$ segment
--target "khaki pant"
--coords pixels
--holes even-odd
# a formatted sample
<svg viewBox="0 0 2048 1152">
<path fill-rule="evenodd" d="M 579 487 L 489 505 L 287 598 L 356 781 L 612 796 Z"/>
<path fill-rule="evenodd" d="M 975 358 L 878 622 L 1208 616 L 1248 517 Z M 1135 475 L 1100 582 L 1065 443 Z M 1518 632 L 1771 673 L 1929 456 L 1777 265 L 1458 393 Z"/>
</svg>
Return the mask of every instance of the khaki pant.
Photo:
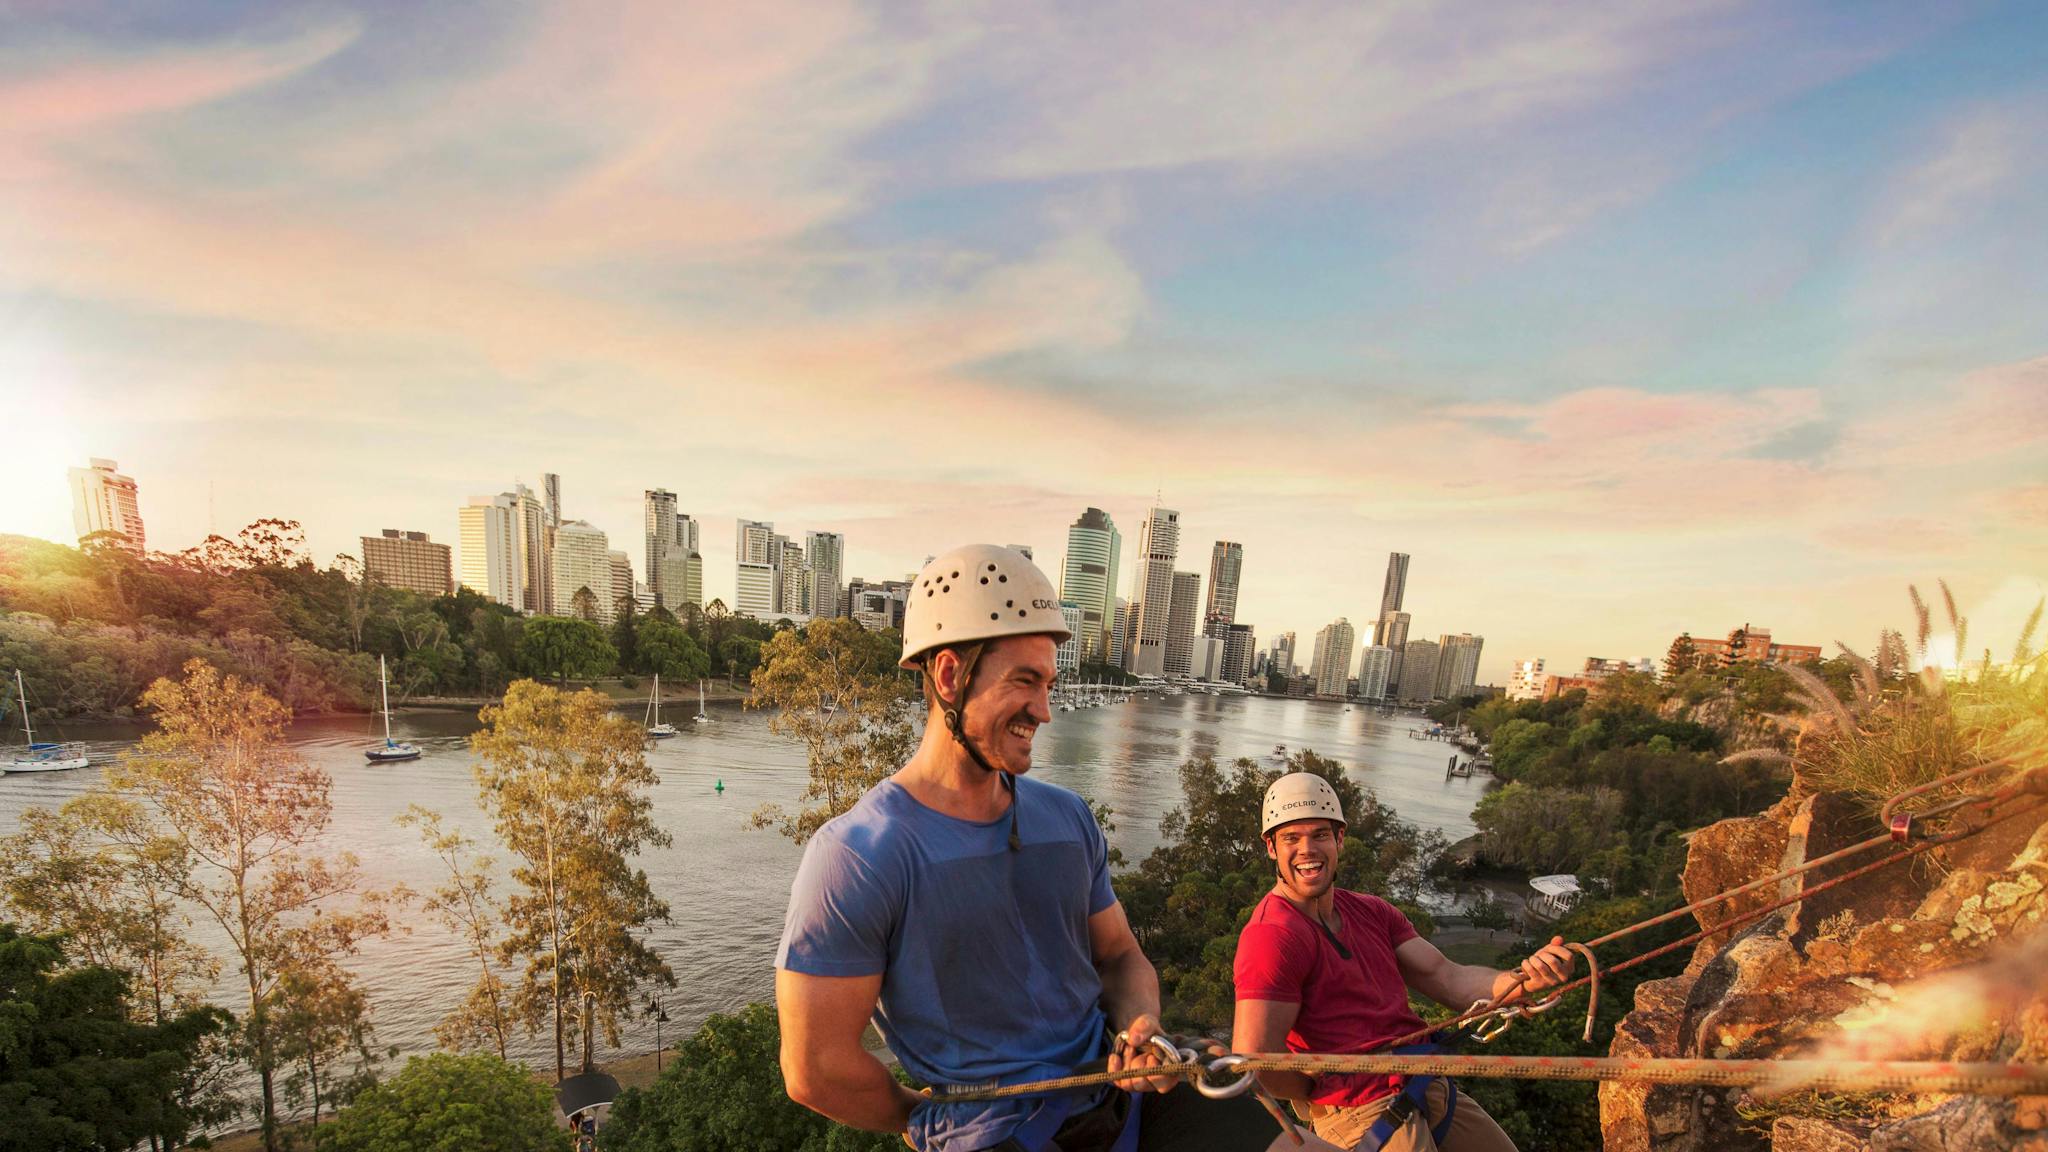
<svg viewBox="0 0 2048 1152">
<path fill-rule="evenodd" d="M 1462 1091 L 1458 1095 L 1455 1115 L 1446 1134 L 1443 1152 L 1516 1152 L 1514 1144 L 1477 1102 Z M 1314 1131 L 1321 1138 L 1344 1149 L 1352 1149 L 1397 1097 L 1389 1096 L 1356 1108 L 1311 1107 Z M 1383 1152 L 1438 1152 L 1430 1132 L 1444 1117 L 1449 1084 L 1440 1077 L 1431 1084 L 1425 1096 L 1425 1108 L 1394 1133 L 1382 1148 Z"/>
</svg>

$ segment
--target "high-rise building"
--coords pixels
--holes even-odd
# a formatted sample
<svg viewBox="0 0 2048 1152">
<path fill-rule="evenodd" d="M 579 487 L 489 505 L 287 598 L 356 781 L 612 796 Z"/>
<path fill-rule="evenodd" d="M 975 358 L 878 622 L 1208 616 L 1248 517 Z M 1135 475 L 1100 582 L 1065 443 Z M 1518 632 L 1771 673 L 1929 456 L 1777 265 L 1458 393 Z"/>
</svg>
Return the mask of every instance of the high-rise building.
<svg viewBox="0 0 2048 1152">
<path fill-rule="evenodd" d="M 599 623 L 610 624 L 614 610 L 614 573 L 606 534 L 583 520 L 567 520 L 556 527 L 551 584 L 553 598 L 550 615 L 579 616 L 578 593 L 587 591 L 593 603 L 594 617 Z M 627 587 L 630 595 L 630 574 Z"/>
<path fill-rule="evenodd" d="M 849 581 L 847 594 L 848 614 L 864 628 L 873 631 L 902 628 L 912 581 L 885 581 L 873 584 L 856 576 Z"/>
<path fill-rule="evenodd" d="M 1505 695 L 1509 700 L 1520 701 L 1538 700 L 1542 697 L 1545 677 L 1543 657 L 1517 661 L 1512 667 Z"/>
<path fill-rule="evenodd" d="M 778 606 L 779 586 L 778 571 L 780 557 L 772 522 L 737 520 L 735 543 L 736 578 L 734 612 L 765 620 L 773 619 Z"/>
<path fill-rule="evenodd" d="M 1073 677 L 1079 674 L 1080 662 L 1082 607 L 1072 601 L 1061 599 L 1059 607 L 1070 636 L 1056 647 L 1056 673 L 1062 677 Z"/>
<path fill-rule="evenodd" d="M 672 609 L 678 605 L 668 603 L 667 586 L 672 582 L 677 585 L 674 598 L 680 601 L 680 570 L 671 577 L 666 573 L 673 552 L 678 569 L 684 566 L 683 551 L 677 538 L 676 499 L 673 492 L 659 488 L 643 491 L 643 530 L 645 545 L 643 564 L 649 589 L 659 603 Z"/>
<path fill-rule="evenodd" d="M 1061 599 L 1077 602 L 1083 613 L 1080 633 L 1083 662 L 1120 664 L 1120 646 L 1114 639 L 1116 600 L 1114 589 L 1119 567 L 1121 537 L 1110 515 L 1091 506 L 1069 528 L 1060 586 Z"/>
<path fill-rule="evenodd" d="M 1172 601 L 1169 614 L 1164 672 L 1167 677 L 1186 677 L 1192 673 L 1192 646 L 1196 634 L 1199 615 L 1200 575 L 1192 572 L 1174 572 L 1172 579 Z"/>
<path fill-rule="evenodd" d="M 702 606 L 702 559 L 697 547 L 697 522 L 687 515 L 675 511 L 675 495 L 663 488 L 644 492 L 643 516 L 646 545 L 645 566 L 648 587 L 655 603 L 678 615 L 688 606 Z"/>
<path fill-rule="evenodd" d="M 807 533 L 803 550 L 810 568 L 812 589 L 810 612 L 814 618 L 834 618 L 845 614 L 842 605 L 845 584 L 844 571 L 844 538 L 840 533 L 814 531 Z"/>
<path fill-rule="evenodd" d="M 543 486 L 544 508 L 549 527 L 558 527 L 562 522 L 561 512 L 562 508 L 560 476 L 554 473 L 543 473 Z"/>
<path fill-rule="evenodd" d="M 775 534 L 772 522 L 759 522 L 739 519 L 736 526 L 735 558 L 737 563 L 775 566 L 776 558 L 774 547 Z"/>
<path fill-rule="evenodd" d="M 145 550 L 145 529 L 139 510 L 138 487 L 133 479 L 119 473 L 116 460 L 91 457 L 88 468 L 69 468 L 68 475 L 73 502 L 74 526 L 79 540 L 98 532 L 119 533 L 117 545 L 140 556 Z"/>
<path fill-rule="evenodd" d="M 1345 696 L 1349 678 L 1352 654 L 1356 639 L 1355 629 L 1342 617 L 1319 630 L 1315 637 L 1310 675 L 1315 684 L 1314 691 L 1319 696 Z"/>
<path fill-rule="evenodd" d="M 1234 622 L 1242 566 L 1243 552 L 1241 543 L 1217 540 L 1212 549 L 1207 600 L 1203 615 L 1202 630 L 1205 635 L 1223 637 Z"/>
<path fill-rule="evenodd" d="M 637 612 L 637 600 L 635 594 L 635 582 L 629 553 L 621 550 L 607 550 L 610 573 L 610 586 L 609 593 L 616 615 L 620 601 L 632 602 Z"/>
<path fill-rule="evenodd" d="M 1397 695 L 1404 673 L 1405 653 L 1410 625 L 1410 615 L 1400 611 L 1384 611 L 1375 627 L 1375 644 L 1388 648 L 1393 655 L 1389 674 L 1390 695 Z"/>
<path fill-rule="evenodd" d="M 1401 702 L 1427 702 L 1434 698 L 1437 665 L 1438 644 L 1425 640 L 1413 640 L 1405 644 L 1401 659 L 1401 668 L 1396 693 Z"/>
<path fill-rule="evenodd" d="M 1222 638 L 1203 635 L 1191 636 L 1190 663 L 1187 675 L 1194 680 L 1208 682 L 1221 682 L 1226 645 Z"/>
<path fill-rule="evenodd" d="M 1177 511 L 1156 507 L 1149 509 L 1139 537 L 1138 561 L 1131 588 L 1130 622 L 1126 648 L 1127 669 L 1137 675 L 1163 676 L 1165 672 L 1179 528 Z"/>
<path fill-rule="evenodd" d="M 1364 699 L 1380 700 L 1388 697 L 1389 675 L 1392 665 L 1392 651 L 1383 645 L 1369 645 L 1362 650 L 1357 678 L 1357 695 Z"/>
<path fill-rule="evenodd" d="M 522 573 L 522 606 L 525 612 L 539 614 L 556 613 L 553 580 L 553 552 L 555 528 L 550 525 L 545 507 L 532 491 L 522 484 L 516 484 L 512 495 L 517 520 L 519 561 Z"/>
<path fill-rule="evenodd" d="M 1405 585 L 1410 558 L 1409 554 L 1395 552 L 1390 553 L 1384 580 L 1380 614 L 1382 620 L 1387 612 L 1398 612 L 1404 608 Z M 1384 637 L 1375 637 L 1375 644 L 1384 644 Z"/>
<path fill-rule="evenodd" d="M 1218 678 L 1228 683 L 1244 684 L 1250 679 L 1256 643 L 1255 631 L 1251 625 L 1232 623 L 1224 637 L 1225 649 L 1221 674 Z"/>
<path fill-rule="evenodd" d="M 496 496 L 474 496 L 458 513 L 462 585 L 497 603 L 516 610 L 524 609 L 524 572 L 520 559 L 517 497 L 509 493 Z"/>
<path fill-rule="evenodd" d="M 772 564 L 742 561 L 736 565 L 735 601 L 733 607 L 735 613 L 766 621 L 775 619 L 776 571 Z"/>
<path fill-rule="evenodd" d="M 1111 625 L 1108 631 L 1107 642 L 1109 656 L 1108 663 L 1116 668 L 1128 668 L 1128 659 L 1130 624 L 1130 605 L 1127 599 L 1118 596 L 1115 601 Z"/>
<path fill-rule="evenodd" d="M 1437 698 L 1449 700 L 1472 693 L 1476 685 L 1476 673 L 1484 638 L 1465 633 L 1440 635 L 1434 693 Z"/>
<path fill-rule="evenodd" d="M 803 547 L 786 537 L 777 536 L 775 540 L 778 560 L 776 567 L 777 593 L 776 613 L 780 616 L 807 616 L 811 614 L 812 576 Z"/>
<path fill-rule="evenodd" d="M 1296 632 L 1287 631 L 1280 634 L 1269 655 L 1269 671 L 1274 671 L 1286 676 L 1298 675 L 1295 664 Z"/>
<path fill-rule="evenodd" d="M 450 546 L 432 543 L 425 532 L 384 529 L 379 536 L 361 536 L 362 558 L 366 573 L 387 586 L 436 597 L 452 594 L 453 578 Z"/>
</svg>

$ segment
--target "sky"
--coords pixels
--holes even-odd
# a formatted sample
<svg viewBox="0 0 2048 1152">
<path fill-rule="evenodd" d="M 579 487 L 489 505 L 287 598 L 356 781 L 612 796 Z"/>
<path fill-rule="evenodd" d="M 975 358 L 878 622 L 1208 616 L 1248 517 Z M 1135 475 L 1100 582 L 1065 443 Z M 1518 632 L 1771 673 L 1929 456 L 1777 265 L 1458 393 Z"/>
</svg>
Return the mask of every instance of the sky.
<svg viewBox="0 0 2048 1152">
<path fill-rule="evenodd" d="M 1482 679 L 1525 657 L 1660 656 L 1674 635 L 1762 625 L 1785 641 L 1870 648 L 1880 627 L 1910 627 L 1906 586 L 1944 579 L 2001 658 L 2048 576 L 2048 14 L 2036 3 L 1018 3 L 94 3 L 0 0 L 0 531 L 71 540 L 65 469 L 108 456 L 139 481 L 150 546 L 173 551 L 267 515 L 299 520 L 322 561 L 387 527 L 454 542 L 461 503 L 560 473 L 567 515 L 591 521 L 640 562 L 640 493 L 664 486 L 703 524 L 707 595 L 731 598 L 733 519 L 846 534 L 849 575 L 895 579 L 959 542 L 1026 543 L 1055 574 L 1069 523 L 1092 504 L 1125 532 L 1125 584 L 1146 507 L 1181 512 L 1181 568 L 1205 574 L 1213 540 L 1245 545 L 1239 619 L 1271 637 L 1375 616 L 1387 552 L 1409 552 L 1412 635 L 1483 634 Z"/>
</svg>

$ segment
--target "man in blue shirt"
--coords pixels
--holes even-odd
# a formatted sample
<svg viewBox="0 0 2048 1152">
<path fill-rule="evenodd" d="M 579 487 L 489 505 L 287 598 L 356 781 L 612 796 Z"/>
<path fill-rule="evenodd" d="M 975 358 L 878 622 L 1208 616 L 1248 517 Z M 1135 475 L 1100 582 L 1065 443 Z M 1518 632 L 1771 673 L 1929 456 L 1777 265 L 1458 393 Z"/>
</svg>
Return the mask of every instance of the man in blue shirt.
<svg viewBox="0 0 2048 1152">
<path fill-rule="evenodd" d="M 1092 1149 L 1260 1149 L 1276 1131 L 1250 1099 L 1208 1103 L 1188 1089 L 1140 1108 L 1125 1090 L 940 1104 L 902 1087 L 860 1041 L 871 1018 L 908 1073 L 930 1084 L 1014 1083 L 1060 1076 L 1100 1056 L 1111 1070 L 1157 1066 L 1159 983 L 1109 885 L 1106 845 L 1085 799 L 1029 777 L 1033 735 L 1047 721 L 1057 645 L 1069 635 L 1050 582 L 1025 556 L 1010 549 L 978 544 L 954 550 L 930 563 L 910 590 L 902 667 L 921 671 L 930 714 L 922 742 L 908 764 L 812 837 L 795 882 L 776 968 L 782 1071 L 791 1098 L 846 1125 L 902 1133 L 923 1152 L 1085 1152 Z M 1178 1082 L 1165 1076 L 1123 1082 L 1137 1093 L 1163 1093 Z"/>
</svg>

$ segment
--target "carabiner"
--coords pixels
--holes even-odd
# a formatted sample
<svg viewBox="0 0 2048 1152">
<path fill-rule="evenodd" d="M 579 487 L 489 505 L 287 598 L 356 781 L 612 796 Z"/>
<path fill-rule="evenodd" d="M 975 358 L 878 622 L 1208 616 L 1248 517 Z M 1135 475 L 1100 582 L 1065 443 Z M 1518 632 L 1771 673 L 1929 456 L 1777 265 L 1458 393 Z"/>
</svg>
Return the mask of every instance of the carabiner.
<svg viewBox="0 0 2048 1152">
<path fill-rule="evenodd" d="M 1256 1074 L 1248 1070 L 1240 1072 L 1237 1079 L 1220 1085 L 1212 1085 L 1209 1077 L 1212 1072 L 1241 1069 L 1250 1059 L 1243 1054 L 1228 1054 L 1213 1058 L 1201 1065 L 1201 1071 L 1194 1079 L 1195 1086 L 1202 1096 L 1212 1099 L 1227 1099 L 1235 1097 L 1251 1089 L 1256 1081 Z"/>
</svg>

